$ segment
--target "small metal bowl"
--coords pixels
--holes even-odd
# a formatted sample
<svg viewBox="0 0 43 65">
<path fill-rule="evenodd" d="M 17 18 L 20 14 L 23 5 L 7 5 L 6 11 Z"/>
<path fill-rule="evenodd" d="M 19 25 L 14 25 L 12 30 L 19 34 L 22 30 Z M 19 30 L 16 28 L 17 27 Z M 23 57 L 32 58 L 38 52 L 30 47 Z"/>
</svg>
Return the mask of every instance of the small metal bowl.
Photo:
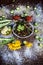
<svg viewBox="0 0 43 65">
<path fill-rule="evenodd" d="M 28 38 L 33 35 L 34 29 L 33 25 L 30 23 L 28 24 L 31 26 L 32 30 L 31 34 L 27 36 L 23 37 L 20 36 L 14 32 L 14 28 L 16 25 L 16 23 L 13 27 L 13 32 L 14 36 L 16 36 L 18 38 L 23 39 Z"/>
</svg>

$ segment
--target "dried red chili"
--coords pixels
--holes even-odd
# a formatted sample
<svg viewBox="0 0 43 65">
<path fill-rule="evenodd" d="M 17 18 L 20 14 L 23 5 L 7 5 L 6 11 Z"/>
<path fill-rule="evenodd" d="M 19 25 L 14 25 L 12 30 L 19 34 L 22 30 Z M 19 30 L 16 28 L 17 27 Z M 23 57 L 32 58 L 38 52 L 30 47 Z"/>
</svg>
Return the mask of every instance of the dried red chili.
<svg viewBox="0 0 43 65">
<path fill-rule="evenodd" d="M 33 17 L 31 16 L 26 16 L 26 20 L 27 22 L 31 22 L 33 19 Z"/>
<path fill-rule="evenodd" d="M 17 15 L 16 15 L 14 16 L 13 17 L 14 20 L 19 20 L 21 17 Z"/>
</svg>

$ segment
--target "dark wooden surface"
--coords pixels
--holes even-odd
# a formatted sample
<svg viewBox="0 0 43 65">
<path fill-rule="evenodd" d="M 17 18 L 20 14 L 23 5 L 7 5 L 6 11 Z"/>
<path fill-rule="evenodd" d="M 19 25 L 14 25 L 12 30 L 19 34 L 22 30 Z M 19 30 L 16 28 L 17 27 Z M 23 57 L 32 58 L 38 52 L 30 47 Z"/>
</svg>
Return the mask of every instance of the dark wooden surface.
<svg viewBox="0 0 43 65">
<path fill-rule="evenodd" d="M 24 4 L 28 2 L 33 5 L 38 3 L 42 3 L 43 5 L 43 0 L 0 0 L 0 6 L 2 4 L 6 5 L 7 4 L 12 4 L 10 3 L 18 4 L 19 3 Z M 14 1 L 14 2 L 13 3 L 13 1 Z"/>
</svg>

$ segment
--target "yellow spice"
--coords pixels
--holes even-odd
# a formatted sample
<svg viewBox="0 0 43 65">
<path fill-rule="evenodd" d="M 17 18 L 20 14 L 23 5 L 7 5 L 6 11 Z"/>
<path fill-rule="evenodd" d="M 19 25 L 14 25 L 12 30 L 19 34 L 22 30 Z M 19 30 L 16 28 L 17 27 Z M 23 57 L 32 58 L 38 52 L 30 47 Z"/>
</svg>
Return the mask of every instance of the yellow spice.
<svg viewBox="0 0 43 65">
<path fill-rule="evenodd" d="M 21 48 L 21 42 L 18 40 L 17 39 L 14 43 L 10 43 L 8 44 L 8 48 L 11 50 L 16 50 Z"/>
</svg>

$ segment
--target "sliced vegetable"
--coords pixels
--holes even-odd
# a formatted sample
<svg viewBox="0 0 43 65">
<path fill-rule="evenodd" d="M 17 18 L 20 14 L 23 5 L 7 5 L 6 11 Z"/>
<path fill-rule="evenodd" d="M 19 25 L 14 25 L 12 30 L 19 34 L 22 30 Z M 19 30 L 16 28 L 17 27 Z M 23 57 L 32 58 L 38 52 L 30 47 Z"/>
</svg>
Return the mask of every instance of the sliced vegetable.
<svg viewBox="0 0 43 65">
<path fill-rule="evenodd" d="M 38 9 L 36 8 L 35 6 L 34 10 Z"/>
<path fill-rule="evenodd" d="M 1 20 L 2 20 L 1 16 L 0 19 Z"/>
<path fill-rule="evenodd" d="M 43 48 L 43 43 L 38 43 L 38 46 L 42 48 Z"/>
<path fill-rule="evenodd" d="M 13 14 L 14 12 L 14 10 L 11 10 L 10 13 Z"/>
<path fill-rule="evenodd" d="M 34 37 L 39 40 L 39 36 Z"/>
<path fill-rule="evenodd" d="M 36 33 L 39 31 L 36 29 L 33 31 Z"/>
<path fill-rule="evenodd" d="M 27 16 L 29 14 L 25 13 L 24 15 Z"/>
<path fill-rule="evenodd" d="M 22 31 L 26 28 L 22 25 L 18 25 L 17 30 L 18 31 Z"/>
<path fill-rule="evenodd" d="M 6 20 L 8 19 L 0 21 L 0 24 L 8 22 L 11 22 L 11 20 Z"/>
<path fill-rule="evenodd" d="M 11 27 L 6 26 L 1 30 L 1 34 L 5 35 L 9 35 L 11 32 Z"/>
<path fill-rule="evenodd" d="M 41 38 L 39 38 L 39 41 L 43 41 L 43 39 Z"/>
<path fill-rule="evenodd" d="M 30 6 L 27 6 L 27 8 L 30 8 Z"/>
<path fill-rule="evenodd" d="M 7 44 L 8 43 L 9 43 L 14 40 L 13 36 L 12 38 L 0 38 L 0 46 L 3 45 Z"/>
<path fill-rule="evenodd" d="M 18 7 L 15 9 L 20 10 L 20 8 Z"/>
<path fill-rule="evenodd" d="M 0 23 L 0 28 L 2 28 L 2 27 L 7 25 L 11 23 L 9 22 L 1 24 Z"/>
<path fill-rule="evenodd" d="M 35 26 L 39 25 L 37 24 L 39 23 L 34 23 Z"/>
<path fill-rule="evenodd" d="M 43 44 L 41 43 L 40 42 L 40 47 L 43 48 Z"/>
</svg>

